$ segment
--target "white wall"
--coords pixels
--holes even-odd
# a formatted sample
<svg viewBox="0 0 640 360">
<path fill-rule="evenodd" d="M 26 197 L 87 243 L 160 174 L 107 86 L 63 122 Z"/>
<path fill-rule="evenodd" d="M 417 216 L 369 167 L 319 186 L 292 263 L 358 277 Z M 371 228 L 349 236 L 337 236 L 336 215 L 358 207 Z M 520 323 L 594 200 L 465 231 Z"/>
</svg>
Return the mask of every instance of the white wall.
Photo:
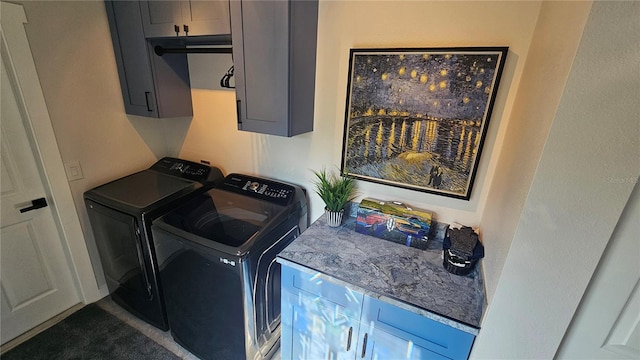
<svg viewBox="0 0 640 360">
<path fill-rule="evenodd" d="M 485 273 L 488 299 L 492 297 L 512 240 L 536 167 L 564 88 L 592 2 L 567 2 L 553 1 L 542 4 L 535 31 L 523 71 L 522 82 L 518 88 L 513 110 L 506 131 L 495 173 L 492 179 L 487 203 L 482 214 L 481 233 L 487 255 L 482 262 Z"/>
<path fill-rule="evenodd" d="M 594 2 L 581 42 L 547 140 L 494 296 L 482 325 L 482 329 L 473 350 L 473 358 L 496 359 L 550 359 L 554 356 L 634 187 L 640 176 L 640 71 L 640 2 Z"/>
<path fill-rule="evenodd" d="M 159 157 L 177 154 L 185 135 L 177 125 L 190 123 L 190 118 L 168 119 L 154 119 L 124 115 L 124 108 L 104 4 L 102 1 L 15 1 L 23 4 L 28 22 L 25 27 L 50 116 L 63 161 L 67 163 L 76 160 L 80 162 L 84 178 L 69 183 L 83 228 L 98 283 L 104 293 L 106 287 L 94 239 L 90 229 L 82 195 L 88 189 L 150 166 Z"/>
</svg>

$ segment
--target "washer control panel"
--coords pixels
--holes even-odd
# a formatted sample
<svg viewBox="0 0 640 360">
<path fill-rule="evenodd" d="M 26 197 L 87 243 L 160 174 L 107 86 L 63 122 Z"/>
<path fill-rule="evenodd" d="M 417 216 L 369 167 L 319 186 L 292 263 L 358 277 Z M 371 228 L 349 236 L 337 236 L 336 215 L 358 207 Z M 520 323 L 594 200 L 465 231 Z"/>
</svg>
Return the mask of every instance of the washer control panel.
<svg viewBox="0 0 640 360">
<path fill-rule="evenodd" d="M 219 188 L 225 190 L 250 196 L 284 205 L 288 204 L 292 201 L 296 194 L 296 188 L 291 185 L 267 179 L 259 178 L 238 174 L 230 174 L 225 179 L 223 183 Z"/>
</svg>

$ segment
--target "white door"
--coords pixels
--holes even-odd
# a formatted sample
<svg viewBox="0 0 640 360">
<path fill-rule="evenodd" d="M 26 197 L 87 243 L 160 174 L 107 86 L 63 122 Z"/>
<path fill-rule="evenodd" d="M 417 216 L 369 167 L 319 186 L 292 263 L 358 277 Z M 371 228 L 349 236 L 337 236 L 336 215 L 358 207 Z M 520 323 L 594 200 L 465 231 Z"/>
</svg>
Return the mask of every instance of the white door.
<svg viewBox="0 0 640 360">
<path fill-rule="evenodd" d="M 0 114 L 1 136 L 1 184 L 0 284 L 1 288 L 1 343 L 3 344 L 30 329 L 40 324 L 80 302 L 79 294 L 74 281 L 60 233 L 53 215 L 52 205 L 26 212 L 19 212 L 23 208 L 28 207 L 33 199 L 44 198 L 50 203 L 49 191 L 43 185 L 41 169 L 33 151 L 25 117 L 26 112 L 19 83 L 14 74 L 8 51 L 3 42 L 2 54 Z"/>
<path fill-rule="evenodd" d="M 557 354 L 557 359 L 640 359 L 640 243 L 639 239 L 640 229 L 640 186 L 637 182 L 635 187 L 591 282 Z"/>
</svg>

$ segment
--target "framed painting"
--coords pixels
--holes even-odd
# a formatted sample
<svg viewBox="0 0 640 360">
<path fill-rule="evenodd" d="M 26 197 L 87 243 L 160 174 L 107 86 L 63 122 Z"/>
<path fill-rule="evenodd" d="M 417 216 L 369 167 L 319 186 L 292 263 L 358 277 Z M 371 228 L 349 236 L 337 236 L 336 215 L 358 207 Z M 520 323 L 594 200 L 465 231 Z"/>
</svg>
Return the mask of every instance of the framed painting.
<svg viewBox="0 0 640 360">
<path fill-rule="evenodd" d="M 350 49 L 350 60 L 341 169 L 341 174 L 363 180 L 467 200 L 470 196 L 483 144 L 508 50 L 508 47 L 471 47 L 463 48 L 354 49 Z"/>
</svg>

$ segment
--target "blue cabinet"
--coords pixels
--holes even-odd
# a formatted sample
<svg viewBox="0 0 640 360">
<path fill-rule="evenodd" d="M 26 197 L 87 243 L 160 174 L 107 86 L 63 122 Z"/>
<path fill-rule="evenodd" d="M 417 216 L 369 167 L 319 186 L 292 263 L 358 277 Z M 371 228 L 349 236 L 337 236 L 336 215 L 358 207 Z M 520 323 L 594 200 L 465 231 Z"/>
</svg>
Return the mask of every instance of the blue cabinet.
<svg viewBox="0 0 640 360">
<path fill-rule="evenodd" d="M 282 319 L 281 352 L 283 360 L 296 359 L 432 359 L 467 359 L 474 340 L 473 335 L 377 299 L 331 281 L 329 277 L 318 273 L 302 271 L 282 265 Z"/>
<path fill-rule="evenodd" d="M 354 359 L 356 354 L 358 330 L 363 298 L 363 294 L 351 290 L 323 280 L 315 275 L 295 270 L 283 265 L 281 281 L 282 287 L 281 327 L 281 351 L 282 359 Z"/>
<path fill-rule="evenodd" d="M 363 323 L 369 324 L 367 344 L 365 353 L 370 354 L 369 359 L 390 359 L 399 357 L 403 359 L 467 359 L 475 337 L 470 334 L 412 312 L 373 298 L 365 296 L 362 315 Z"/>
</svg>

